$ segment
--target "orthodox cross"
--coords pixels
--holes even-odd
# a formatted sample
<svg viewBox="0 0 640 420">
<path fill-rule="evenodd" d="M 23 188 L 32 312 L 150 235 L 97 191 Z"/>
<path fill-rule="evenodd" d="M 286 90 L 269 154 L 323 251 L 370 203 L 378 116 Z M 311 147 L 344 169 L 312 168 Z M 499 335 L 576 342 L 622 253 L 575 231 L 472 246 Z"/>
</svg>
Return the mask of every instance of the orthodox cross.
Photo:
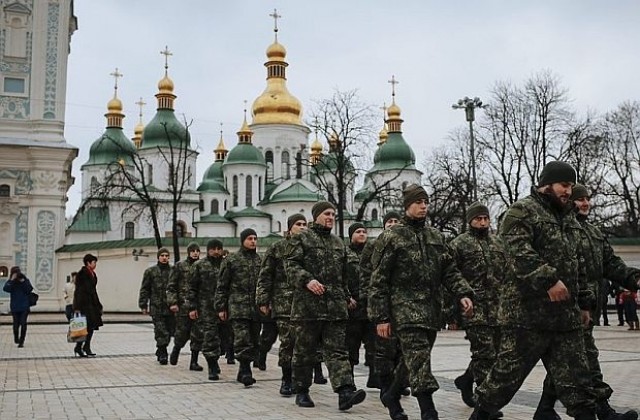
<svg viewBox="0 0 640 420">
<path fill-rule="evenodd" d="M 275 39 L 277 43 L 277 38 L 278 28 L 277 23 L 278 19 L 282 17 L 282 16 L 277 13 L 277 9 L 274 8 L 274 12 L 268 15 L 274 19 L 274 27 Z"/>
</svg>

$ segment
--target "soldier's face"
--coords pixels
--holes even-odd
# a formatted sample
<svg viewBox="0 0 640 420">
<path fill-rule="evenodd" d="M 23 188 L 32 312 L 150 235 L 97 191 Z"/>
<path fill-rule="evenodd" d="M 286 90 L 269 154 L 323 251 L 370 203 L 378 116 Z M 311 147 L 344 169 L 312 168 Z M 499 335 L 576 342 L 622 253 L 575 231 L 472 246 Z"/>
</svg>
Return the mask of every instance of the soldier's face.
<svg viewBox="0 0 640 420">
<path fill-rule="evenodd" d="M 359 228 L 354 232 L 351 238 L 351 239 L 352 244 L 360 245 L 365 243 L 367 239 L 367 232 L 365 228 Z"/>
<path fill-rule="evenodd" d="M 158 262 L 162 264 L 167 264 L 169 260 L 169 256 L 170 257 L 168 253 L 161 253 L 158 257 Z"/>
<path fill-rule="evenodd" d="M 223 248 L 214 247 L 216 248 L 211 248 L 207 250 L 208 257 L 209 256 L 214 258 L 218 258 L 222 256 L 223 254 Z"/>
<path fill-rule="evenodd" d="M 490 219 L 488 215 L 479 215 L 472 219 L 470 223 L 471 227 L 478 229 L 484 229 L 489 227 L 490 223 Z"/>
<path fill-rule="evenodd" d="M 399 223 L 399 220 L 396 218 L 391 218 L 385 223 L 384 228 L 384 229 L 388 229 L 395 225 Z"/>
<path fill-rule="evenodd" d="M 189 257 L 194 260 L 199 259 L 200 251 L 198 250 L 192 250 L 191 252 L 190 250 Z"/>
<path fill-rule="evenodd" d="M 290 231 L 291 234 L 294 235 L 304 231 L 307 229 L 307 222 L 303 220 L 300 220 L 295 222 Z"/>
<path fill-rule="evenodd" d="M 318 216 L 314 222 L 318 225 L 323 226 L 326 228 L 332 229 L 334 225 L 335 221 L 335 210 L 331 208 L 325 210 Z"/>
<path fill-rule="evenodd" d="M 583 197 L 581 198 L 573 201 L 575 205 L 578 210 L 579 214 L 586 216 L 588 215 L 591 207 L 590 202 L 590 198 L 588 197 Z"/>
<path fill-rule="evenodd" d="M 567 182 L 562 182 L 560 183 L 554 183 L 550 185 L 549 191 L 551 195 L 555 196 L 558 201 L 563 204 L 567 204 L 569 201 L 572 193 L 573 183 Z"/>
<path fill-rule="evenodd" d="M 250 250 L 255 250 L 257 247 L 257 236 L 255 235 L 249 235 L 243 242 L 243 247 Z"/>
<path fill-rule="evenodd" d="M 427 199 L 420 199 L 410 204 L 406 211 L 406 213 L 410 218 L 415 219 L 425 219 L 427 215 L 428 208 Z"/>
</svg>

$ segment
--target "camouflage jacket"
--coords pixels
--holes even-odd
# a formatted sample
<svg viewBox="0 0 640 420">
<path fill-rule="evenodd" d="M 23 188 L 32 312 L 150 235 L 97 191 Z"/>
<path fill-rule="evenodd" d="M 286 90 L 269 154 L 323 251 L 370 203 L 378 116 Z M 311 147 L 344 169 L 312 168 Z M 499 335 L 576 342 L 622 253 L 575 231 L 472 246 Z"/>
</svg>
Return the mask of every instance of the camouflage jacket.
<svg viewBox="0 0 640 420">
<path fill-rule="evenodd" d="M 584 230 L 581 238 L 582 242 L 582 246 L 585 256 L 585 264 L 588 286 L 592 291 L 596 297 L 596 306 L 592 315 L 593 318 L 599 314 L 609 289 L 608 280 L 617 285 L 630 290 L 634 290 L 638 289 L 637 280 L 640 276 L 640 270 L 636 268 L 627 266 L 621 258 L 616 255 L 608 240 L 605 238 L 600 229 L 585 220 L 580 220 L 580 223 Z M 576 216 L 581 219 L 580 215 Z"/>
<path fill-rule="evenodd" d="M 349 296 L 345 275 L 346 263 L 346 252 L 344 243 L 341 239 L 318 226 L 313 227 L 296 235 L 289 240 L 289 247 L 285 268 L 294 289 L 291 316 L 291 320 L 324 320 L 329 321 L 344 320 L 348 318 L 347 304 Z M 318 296 L 308 290 L 306 286 L 313 278 L 325 286 L 325 294 Z"/>
<path fill-rule="evenodd" d="M 516 274 L 503 290 L 503 303 L 501 307 L 501 318 L 507 323 L 543 330 L 567 331 L 581 328 L 580 308 L 588 309 L 596 297 L 587 290 L 585 271 L 581 263 L 582 253 L 580 240 L 583 230 L 570 207 L 561 211 L 553 206 L 549 198 L 532 187 L 532 194 L 514 203 L 506 212 L 500 227 L 500 234 L 514 263 Z M 570 291 L 570 299 L 562 302 L 551 302 L 547 292 L 560 279 Z"/>
<path fill-rule="evenodd" d="M 275 243 L 269 247 L 264 256 L 256 288 L 256 302 L 258 306 L 271 305 L 271 314 L 273 318 L 289 318 L 291 313 L 293 289 L 286 274 L 284 265 L 288 248 L 288 237 Z"/>
<path fill-rule="evenodd" d="M 372 269 L 371 260 L 375 246 L 376 239 L 368 239 L 364 247 L 360 256 L 360 267 L 361 288 L 367 291 L 370 280 Z"/>
<path fill-rule="evenodd" d="M 482 325 L 497 326 L 502 286 L 506 281 L 506 275 L 514 275 L 511 263 L 506 253 L 502 240 L 492 235 L 483 236 L 479 235 L 473 229 L 457 236 L 449 244 L 453 258 L 462 274 L 474 291 L 474 315 L 465 321 L 467 325 Z"/>
<path fill-rule="evenodd" d="M 362 281 L 360 273 L 360 263 L 363 247 L 359 248 L 351 245 L 347 247 L 347 255 L 346 276 L 350 297 L 356 301 L 356 308 L 348 311 L 349 315 L 349 319 L 362 320 L 367 319 L 367 309 L 366 288 L 362 287 Z"/>
<path fill-rule="evenodd" d="M 190 271 L 190 280 L 189 295 L 188 299 L 191 310 L 197 310 L 200 317 L 213 317 L 216 321 L 218 317 L 214 301 L 220 273 L 221 266 L 224 259 L 220 257 L 218 258 L 208 256 L 199 260 L 192 264 Z"/>
<path fill-rule="evenodd" d="M 251 251 L 241 247 L 239 251 L 227 257 L 224 261 L 221 268 L 220 278 L 217 287 L 215 301 L 215 306 L 217 311 L 227 310 L 229 319 L 246 319 L 259 320 L 259 312 L 256 303 L 256 286 L 261 264 L 261 258 L 255 251 Z"/>
<path fill-rule="evenodd" d="M 166 295 L 167 286 L 172 269 L 169 264 L 164 265 L 158 264 L 157 265 L 147 268 L 144 273 L 139 295 L 139 308 L 148 310 L 152 316 L 172 315 L 167 304 Z"/>
<path fill-rule="evenodd" d="M 458 300 L 464 297 L 473 297 L 473 291 L 457 268 L 442 234 L 437 230 L 416 221 L 408 220 L 405 216 L 401 223 L 384 232 L 377 238 L 372 258 L 372 266 L 373 270 L 369 286 L 368 301 L 368 317 L 375 323 L 391 322 L 393 328 L 418 327 L 439 330 L 441 326 L 442 300 L 442 286 L 448 289 Z"/>
<path fill-rule="evenodd" d="M 179 314 L 183 315 L 187 315 L 189 311 L 189 304 L 188 297 L 190 285 L 189 279 L 190 277 L 190 270 L 195 261 L 188 258 L 187 259 L 179 262 L 174 265 L 171 272 L 167 286 L 166 295 L 167 305 L 170 307 L 177 304 L 179 308 Z"/>
</svg>

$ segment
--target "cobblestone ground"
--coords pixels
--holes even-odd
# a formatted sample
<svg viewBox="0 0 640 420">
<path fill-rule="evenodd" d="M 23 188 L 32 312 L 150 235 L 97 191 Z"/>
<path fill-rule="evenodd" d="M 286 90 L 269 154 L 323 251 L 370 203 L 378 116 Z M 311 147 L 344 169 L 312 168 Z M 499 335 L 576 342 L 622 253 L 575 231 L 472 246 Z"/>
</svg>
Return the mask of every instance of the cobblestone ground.
<svg viewBox="0 0 640 420">
<path fill-rule="evenodd" d="M 332 393 L 329 385 L 313 385 L 311 392 L 317 406 L 313 409 L 302 409 L 295 406 L 293 398 L 284 398 L 278 395 L 280 380 L 275 347 L 270 353 L 266 372 L 254 371 L 258 382 L 248 390 L 235 381 L 237 365 L 222 364 L 221 381 L 211 382 L 207 380 L 205 372 L 188 371 L 189 351 L 184 348 L 177 366 L 161 366 L 155 361 L 152 328 L 150 323 L 119 323 L 105 325 L 95 335 L 92 347 L 98 356 L 92 359 L 73 358 L 73 345 L 66 343 L 66 324 L 30 325 L 24 349 L 14 345 L 10 325 L 0 326 L 0 419 L 244 419 L 387 419 L 386 411 L 379 402 L 377 390 L 369 389 L 366 401 L 344 413 L 337 410 L 337 395 Z M 640 332 L 613 326 L 596 328 L 597 341 L 601 352 L 601 362 L 605 377 L 615 390 L 611 403 L 616 408 L 638 407 L 637 389 L 640 382 Z M 466 420 L 471 412 L 462 402 L 452 380 L 466 368 L 469 356 L 468 345 L 460 331 L 444 331 L 439 334 L 433 353 L 433 368 L 441 386 L 434 398 L 442 419 Z M 504 408 L 505 419 L 531 419 L 536 406 L 545 372 L 543 366 L 537 366 L 510 405 Z M 411 420 L 419 418 L 418 406 L 412 397 L 404 397 L 403 404 Z M 356 369 L 356 381 L 359 387 L 365 387 L 368 369 L 359 365 Z M 563 418 L 567 418 L 562 407 L 557 407 Z"/>
</svg>

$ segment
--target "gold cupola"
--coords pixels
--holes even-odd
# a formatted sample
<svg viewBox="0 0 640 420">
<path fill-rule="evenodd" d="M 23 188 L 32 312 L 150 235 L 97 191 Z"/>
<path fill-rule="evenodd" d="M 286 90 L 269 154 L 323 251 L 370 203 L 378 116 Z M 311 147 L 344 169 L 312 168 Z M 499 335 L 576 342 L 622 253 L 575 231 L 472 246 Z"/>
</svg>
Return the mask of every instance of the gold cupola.
<svg viewBox="0 0 640 420">
<path fill-rule="evenodd" d="M 386 116 L 386 112 L 387 108 L 385 103 L 381 109 L 383 110 L 383 126 L 379 133 L 379 140 L 376 146 L 380 146 L 385 143 L 388 137 L 388 131 L 386 121 L 385 122 Z"/>
<path fill-rule="evenodd" d="M 323 147 L 322 143 L 318 140 L 317 132 L 316 128 L 315 134 L 315 138 L 313 142 L 312 142 L 310 146 L 310 150 L 309 159 L 311 164 L 314 165 L 320 160 L 323 154 L 322 151 L 323 151 Z"/>
<path fill-rule="evenodd" d="M 263 64 L 267 69 L 267 86 L 263 93 L 253 102 L 252 110 L 253 118 L 252 124 L 291 124 L 302 125 L 302 106 L 299 100 L 292 95 L 288 90 L 286 84 L 286 68 L 289 64 L 285 61 L 286 55 L 286 50 L 284 46 L 278 42 L 277 33 L 278 33 L 277 20 L 280 17 L 274 9 L 274 13 L 270 15 L 275 19 L 275 41 L 266 49 L 267 61 Z"/>
<path fill-rule="evenodd" d="M 387 113 L 388 117 L 386 121 L 388 129 L 388 133 L 401 132 L 401 127 L 403 121 L 400 116 L 401 114 L 401 110 L 399 106 L 395 103 L 395 85 L 399 83 L 393 75 L 392 78 L 389 82 L 392 86 L 392 102 L 391 106 L 387 109 Z"/>
<path fill-rule="evenodd" d="M 240 129 L 237 133 L 238 139 L 238 143 L 243 144 L 252 144 L 252 140 L 253 132 L 250 128 L 247 122 L 246 115 L 246 108 L 244 111 L 244 118 L 243 123 Z"/>
<path fill-rule="evenodd" d="M 131 138 L 137 149 L 141 148 L 143 138 L 144 124 L 142 120 L 143 114 L 142 110 L 144 105 L 146 105 L 142 97 L 136 103 L 139 107 L 139 120 L 134 129 L 134 136 Z"/>
<path fill-rule="evenodd" d="M 114 95 L 112 99 L 107 103 L 107 113 L 103 115 L 107 118 L 107 128 L 112 127 L 122 128 L 123 120 L 125 116 L 122 111 L 123 111 L 123 105 L 121 100 L 117 97 L 118 85 L 118 78 L 123 76 L 116 67 L 114 72 L 110 74 L 115 80 L 114 91 Z"/>
<path fill-rule="evenodd" d="M 168 46 L 165 46 L 165 50 L 161 51 L 161 54 L 165 56 L 165 74 L 163 78 L 158 82 L 158 92 L 155 96 L 157 99 L 158 105 L 158 109 L 174 109 L 174 102 L 177 96 L 173 93 L 174 89 L 174 85 L 173 81 L 169 78 L 168 73 L 168 57 L 173 54 L 168 50 Z"/>
<path fill-rule="evenodd" d="M 223 132 L 221 128 L 220 133 L 220 139 L 218 145 L 214 151 L 215 161 L 224 161 L 228 152 L 224 143 L 223 138 Z"/>
</svg>

